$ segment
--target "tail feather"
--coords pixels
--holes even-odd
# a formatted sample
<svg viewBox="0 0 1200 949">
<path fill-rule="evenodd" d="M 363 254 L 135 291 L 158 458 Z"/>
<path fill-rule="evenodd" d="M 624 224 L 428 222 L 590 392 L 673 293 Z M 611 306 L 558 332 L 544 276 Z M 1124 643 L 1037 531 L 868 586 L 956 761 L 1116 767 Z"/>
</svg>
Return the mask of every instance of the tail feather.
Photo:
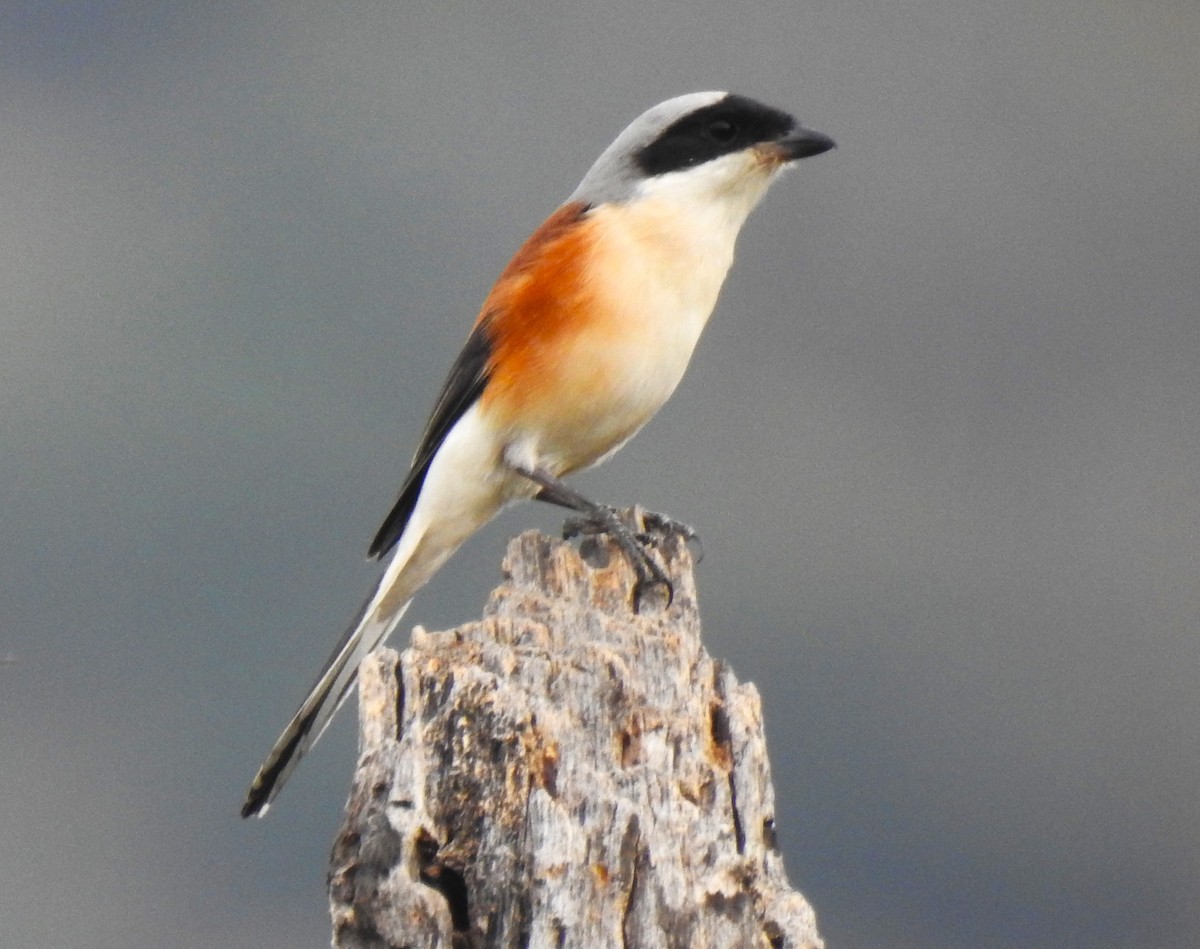
<svg viewBox="0 0 1200 949">
<path fill-rule="evenodd" d="M 252 783 L 241 811 L 241 817 L 263 816 L 296 766 L 323 734 L 354 686 L 360 662 L 387 637 L 398 623 L 407 607 L 407 603 L 383 619 L 376 618 L 374 608 L 379 591 L 370 596 L 328 660 L 305 700 L 276 742 Z"/>
<path fill-rule="evenodd" d="M 250 787 L 241 816 L 263 815 L 301 758 L 314 745 L 353 686 L 360 662 L 394 630 L 413 596 L 464 541 L 510 502 L 535 494 L 534 482 L 516 476 L 506 477 L 497 463 L 503 448 L 498 431 L 481 416 L 477 407 L 470 407 L 444 433 L 421 478 L 419 494 L 408 513 L 401 536 L 395 540 L 395 552 L 379 583 L 334 651 L 303 704 L 283 732 Z M 464 472 L 484 472 L 484 477 L 465 476 Z M 409 503 L 407 492 L 398 510 Z"/>
</svg>

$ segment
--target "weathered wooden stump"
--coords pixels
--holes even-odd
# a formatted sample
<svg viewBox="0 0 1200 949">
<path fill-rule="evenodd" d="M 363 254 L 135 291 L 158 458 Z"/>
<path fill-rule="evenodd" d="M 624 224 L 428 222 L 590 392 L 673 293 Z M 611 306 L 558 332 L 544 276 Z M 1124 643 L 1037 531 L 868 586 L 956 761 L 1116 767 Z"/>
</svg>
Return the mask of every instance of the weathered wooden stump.
<svg viewBox="0 0 1200 949">
<path fill-rule="evenodd" d="M 701 643 L 691 556 L 680 537 L 666 537 L 658 547 L 676 589 L 671 607 L 644 603 L 641 615 L 630 611 L 632 570 L 605 540 L 587 539 L 578 552 L 569 544 L 529 531 L 510 543 L 504 563 L 505 580 L 492 594 L 482 619 L 444 633 L 417 631 L 404 654 L 382 649 L 364 662 L 360 675 L 360 759 L 343 826 L 333 850 L 330 889 L 335 946 L 350 949 L 389 947 L 627 947 L 631 949 L 730 947 L 821 947 L 812 908 L 789 884 L 775 841 L 773 795 L 758 692 L 708 655 Z"/>
</svg>

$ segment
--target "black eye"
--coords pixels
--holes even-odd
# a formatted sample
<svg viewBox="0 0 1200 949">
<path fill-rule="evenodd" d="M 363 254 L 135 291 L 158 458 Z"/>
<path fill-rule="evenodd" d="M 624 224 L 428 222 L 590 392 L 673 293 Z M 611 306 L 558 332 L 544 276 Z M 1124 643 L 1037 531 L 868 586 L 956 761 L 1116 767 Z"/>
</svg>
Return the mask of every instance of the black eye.
<svg viewBox="0 0 1200 949">
<path fill-rule="evenodd" d="M 736 136 L 738 132 L 737 126 L 731 121 L 724 119 L 718 119 L 711 122 L 708 126 L 706 131 L 709 138 L 716 142 L 724 144 L 732 141 Z"/>
</svg>

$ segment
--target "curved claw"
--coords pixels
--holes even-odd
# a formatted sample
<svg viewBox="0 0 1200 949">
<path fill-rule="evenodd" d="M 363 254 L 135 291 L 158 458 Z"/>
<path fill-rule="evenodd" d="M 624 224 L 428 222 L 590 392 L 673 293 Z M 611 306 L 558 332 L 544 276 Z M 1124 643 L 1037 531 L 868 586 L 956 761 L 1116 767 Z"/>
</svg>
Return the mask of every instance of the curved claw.
<svg viewBox="0 0 1200 949">
<path fill-rule="evenodd" d="M 632 594 L 633 612 L 641 613 L 642 604 L 649 587 L 662 586 L 666 593 L 663 609 L 671 605 L 674 595 L 674 586 L 664 571 L 634 535 L 618 536 L 613 537 L 622 549 L 637 575 Z"/>
<path fill-rule="evenodd" d="M 648 588 L 658 586 L 664 587 L 665 593 L 665 601 L 663 608 L 669 608 L 673 602 L 674 594 L 673 584 L 666 578 L 649 577 L 640 578 L 635 582 L 632 594 L 632 602 L 634 614 L 641 614 L 643 601 L 646 597 Z"/>
<path fill-rule="evenodd" d="M 631 563 L 638 575 L 632 593 L 634 613 L 640 613 L 642 603 L 649 587 L 662 586 L 666 593 L 663 609 L 667 608 L 672 604 L 674 596 L 674 586 L 662 568 L 643 550 L 637 550 L 635 555 L 635 551 L 628 551 Z"/>
</svg>

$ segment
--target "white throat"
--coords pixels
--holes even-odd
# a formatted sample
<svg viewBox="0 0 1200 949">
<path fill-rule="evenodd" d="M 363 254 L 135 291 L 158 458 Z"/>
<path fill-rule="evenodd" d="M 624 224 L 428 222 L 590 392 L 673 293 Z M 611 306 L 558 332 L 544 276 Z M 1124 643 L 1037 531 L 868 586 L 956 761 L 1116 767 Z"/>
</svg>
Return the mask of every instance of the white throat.
<svg viewBox="0 0 1200 949">
<path fill-rule="evenodd" d="M 677 213 L 697 228 L 707 231 L 715 238 L 728 241 L 731 246 L 749 215 L 765 194 L 775 176 L 776 169 L 763 164 L 753 152 L 743 151 L 706 162 L 698 166 L 645 179 L 639 183 L 634 201 L 645 200 L 675 205 Z"/>
</svg>

